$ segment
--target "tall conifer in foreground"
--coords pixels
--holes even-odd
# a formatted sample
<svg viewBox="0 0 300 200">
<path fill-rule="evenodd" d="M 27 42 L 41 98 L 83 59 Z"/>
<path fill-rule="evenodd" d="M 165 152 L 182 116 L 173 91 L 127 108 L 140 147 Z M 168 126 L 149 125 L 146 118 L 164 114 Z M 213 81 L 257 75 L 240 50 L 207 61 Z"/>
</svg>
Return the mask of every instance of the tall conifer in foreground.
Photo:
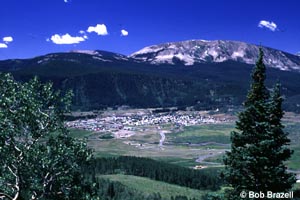
<svg viewBox="0 0 300 200">
<path fill-rule="evenodd" d="M 271 191 L 275 192 L 279 192 L 286 191 L 290 190 L 293 184 L 295 183 L 296 179 L 294 175 L 287 172 L 286 169 L 287 169 L 283 162 L 289 159 L 292 155 L 293 151 L 286 146 L 290 143 L 290 139 L 288 137 L 288 133 L 283 131 L 284 126 L 282 125 L 281 120 L 284 114 L 282 109 L 282 105 L 283 99 L 280 92 L 280 84 L 277 83 L 274 88 L 270 98 L 269 107 L 269 112 L 270 134 L 270 139 L 268 148 L 267 153 L 270 160 L 269 174 L 273 174 L 273 178 L 270 181 L 270 185 Z"/>
<path fill-rule="evenodd" d="M 266 72 L 266 68 L 263 62 L 263 53 L 260 48 L 259 57 L 255 67 L 252 73 L 252 83 L 244 105 L 245 109 L 239 115 L 236 124 L 237 131 L 231 132 L 231 152 L 227 152 L 224 159 L 225 167 L 225 180 L 229 183 L 232 188 L 229 195 L 229 199 L 240 199 L 240 193 L 243 191 L 268 192 L 266 191 L 279 192 L 288 191 L 296 181 L 294 175 L 287 173 L 283 162 L 290 158 L 292 151 L 285 146 L 290 142 L 283 130 L 283 126 L 281 120 L 283 113 L 281 106 L 282 102 L 282 98 L 280 94 L 279 86 L 276 86 L 271 96 L 271 98 L 265 86 Z"/>
</svg>

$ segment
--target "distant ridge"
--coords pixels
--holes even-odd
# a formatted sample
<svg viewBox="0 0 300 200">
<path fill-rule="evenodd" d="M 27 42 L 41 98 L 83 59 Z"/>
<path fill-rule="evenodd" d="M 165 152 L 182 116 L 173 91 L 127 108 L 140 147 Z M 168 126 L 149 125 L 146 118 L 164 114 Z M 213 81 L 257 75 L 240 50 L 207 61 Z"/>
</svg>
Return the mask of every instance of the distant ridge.
<svg viewBox="0 0 300 200">
<path fill-rule="evenodd" d="M 164 63 L 173 64 L 177 64 L 180 62 L 185 65 L 194 65 L 198 63 L 208 63 L 214 62 L 218 63 L 231 60 L 251 64 L 255 64 L 258 54 L 259 46 L 238 41 L 214 40 L 215 41 L 199 40 L 186 40 L 188 41 L 172 42 L 149 46 L 142 49 L 130 55 L 130 57 L 144 62 L 148 62 L 154 64 L 160 64 Z M 281 70 L 290 71 L 295 70 L 300 72 L 300 57 L 278 50 L 266 47 L 262 47 L 265 55 L 264 61 L 267 66 L 277 68 Z"/>
<path fill-rule="evenodd" d="M 137 108 L 162 107 L 176 107 L 183 109 L 187 107 L 200 110 L 219 109 L 227 110 L 236 106 L 240 106 L 244 100 L 249 84 L 251 71 L 257 58 L 258 46 L 242 42 L 217 40 L 217 41 L 191 40 L 180 42 L 176 42 L 150 46 L 128 56 L 106 51 L 96 50 L 76 50 L 65 53 L 53 53 L 28 59 L 13 59 L 0 61 L 0 71 L 12 73 L 17 80 L 25 81 L 36 75 L 43 81 L 52 81 L 55 87 L 64 91 L 72 89 L 74 94 L 73 103 L 73 110 L 93 110 L 104 109 L 108 107 L 118 107 L 124 105 Z M 282 91 L 286 98 L 284 102 L 284 108 L 289 111 L 300 112 L 300 72 L 299 67 L 300 57 L 263 46 L 267 67 L 267 85 L 269 89 L 279 79 L 282 84 Z"/>
</svg>

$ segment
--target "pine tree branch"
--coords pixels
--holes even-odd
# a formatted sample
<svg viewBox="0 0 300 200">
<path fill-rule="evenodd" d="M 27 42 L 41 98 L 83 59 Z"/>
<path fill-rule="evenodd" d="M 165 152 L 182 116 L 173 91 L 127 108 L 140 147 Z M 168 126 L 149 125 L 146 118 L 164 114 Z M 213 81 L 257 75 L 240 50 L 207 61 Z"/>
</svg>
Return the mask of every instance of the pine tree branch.
<svg viewBox="0 0 300 200">
<path fill-rule="evenodd" d="M 8 166 L 7 165 L 8 170 L 12 173 L 13 176 L 15 176 L 15 185 L 12 186 L 15 188 L 16 188 L 16 193 L 14 197 L 15 198 L 11 198 L 14 200 L 18 200 L 17 199 L 19 195 L 19 189 L 20 191 L 19 184 L 19 178 L 17 174 L 17 172 L 13 172 L 13 170 Z"/>
<path fill-rule="evenodd" d="M 11 200 L 14 200 L 12 199 L 14 198 L 9 195 L 5 193 L 0 192 L 0 199 L 2 199 L 6 197 L 7 198 Z"/>
</svg>

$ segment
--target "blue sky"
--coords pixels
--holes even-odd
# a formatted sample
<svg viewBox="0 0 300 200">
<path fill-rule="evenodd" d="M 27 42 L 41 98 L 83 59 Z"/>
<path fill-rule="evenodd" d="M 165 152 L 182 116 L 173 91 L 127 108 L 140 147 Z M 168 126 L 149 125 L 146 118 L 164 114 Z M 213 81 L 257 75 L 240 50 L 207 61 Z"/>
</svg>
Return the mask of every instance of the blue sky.
<svg viewBox="0 0 300 200">
<path fill-rule="evenodd" d="M 300 52 L 300 0 L 294 0 L 18 0 L 17 0 L 1 0 L 0 19 L 0 59 L 21 58 L 28 58 L 53 52 L 67 52 L 71 50 L 105 50 L 128 55 L 146 46 L 161 43 L 194 39 L 217 40 L 234 40 L 263 45 L 293 53 Z"/>
</svg>

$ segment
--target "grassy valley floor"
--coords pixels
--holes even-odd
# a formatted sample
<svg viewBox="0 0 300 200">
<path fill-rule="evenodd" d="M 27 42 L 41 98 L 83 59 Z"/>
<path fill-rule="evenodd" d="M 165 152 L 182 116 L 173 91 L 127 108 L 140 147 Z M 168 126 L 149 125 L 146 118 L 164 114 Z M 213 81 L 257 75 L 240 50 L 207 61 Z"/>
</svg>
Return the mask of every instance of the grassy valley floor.
<svg viewBox="0 0 300 200">
<path fill-rule="evenodd" d="M 190 188 L 166 183 L 164 182 L 152 180 L 148 178 L 141 177 L 129 175 L 117 174 L 113 174 L 115 175 L 103 175 L 99 176 L 99 178 L 108 179 L 111 181 L 118 182 L 131 189 L 136 190 L 143 193 L 146 196 L 155 193 L 159 193 L 163 199 L 171 199 L 171 197 L 180 196 L 180 195 L 185 196 L 189 198 L 201 199 L 201 196 L 207 192 L 209 191 L 202 191 L 194 189 L 190 189 Z"/>
<path fill-rule="evenodd" d="M 223 168 L 223 156 L 225 152 L 230 150 L 230 132 L 235 129 L 235 117 L 222 114 L 224 118 L 231 118 L 221 123 L 206 123 L 187 126 L 181 126 L 170 123 L 148 125 L 128 126 L 130 135 L 125 137 L 115 137 L 119 130 L 114 129 L 101 132 L 90 131 L 88 130 L 70 129 L 73 136 L 87 140 L 88 146 L 92 148 L 96 157 L 106 157 L 129 156 L 146 157 L 161 161 L 170 163 L 185 167 L 201 169 L 204 168 Z M 173 194 L 179 194 L 192 197 L 198 197 L 206 192 L 169 184 L 140 177 L 120 174 L 102 175 L 99 177 L 119 182 L 127 187 L 133 188 L 144 193 L 160 192 L 163 197 L 169 198 Z M 294 150 L 294 154 L 286 163 L 290 171 L 298 174 L 298 179 L 300 179 L 300 120 L 300 116 L 293 113 L 286 113 L 284 120 L 285 129 L 289 134 L 291 141 L 290 147 Z M 161 145 L 159 140 L 162 140 L 162 131 L 165 137 Z M 299 183 L 294 187 L 299 188 Z M 105 117 L 110 116 L 106 112 Z"/>
</svg>

